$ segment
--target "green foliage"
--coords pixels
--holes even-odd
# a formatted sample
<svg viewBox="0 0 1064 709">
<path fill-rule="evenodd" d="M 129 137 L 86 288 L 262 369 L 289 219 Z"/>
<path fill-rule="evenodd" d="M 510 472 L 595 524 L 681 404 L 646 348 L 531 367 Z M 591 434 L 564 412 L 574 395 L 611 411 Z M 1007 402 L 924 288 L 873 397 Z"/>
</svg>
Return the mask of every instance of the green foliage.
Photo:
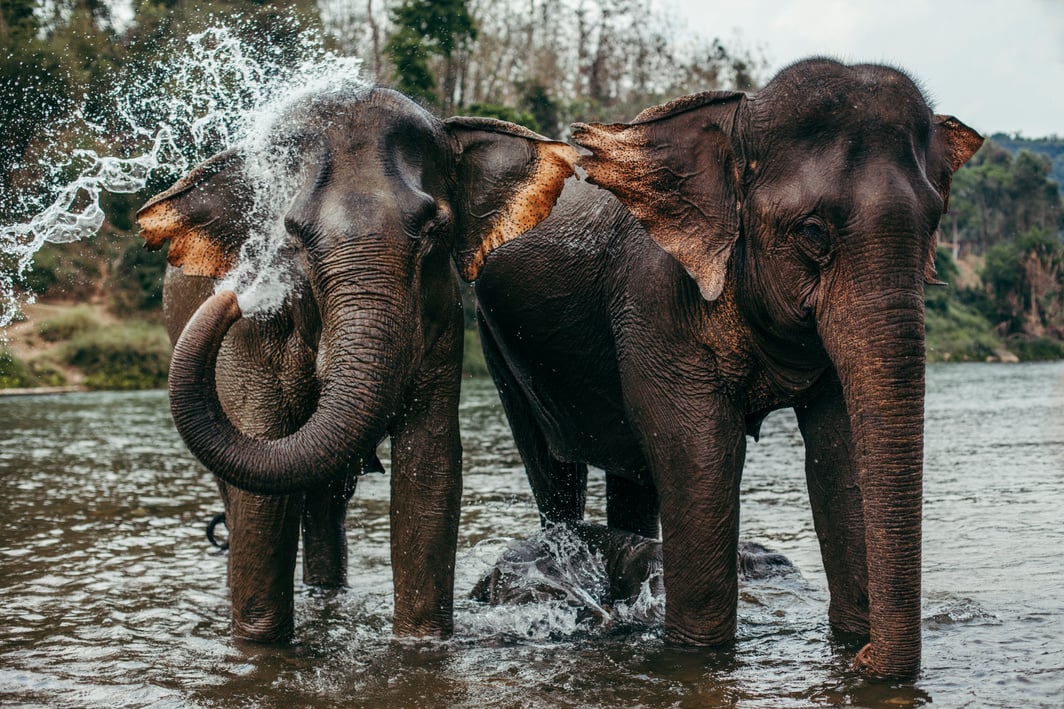
<svg viewBox="0 0 1064 709">
<path fill-rule="evenodd" d="M 39 358 L 29 362 L 30 368 L 37 381 L 36 386 L 45 387 L 56 387 L 65 385 L 67 382 L 65 374 L 56 363 L 47 358 Z"/>
<path fill-rule="evenodd" d="M 1045 137 L 1036 139 L 1023 138 L 1017 135 L 1010 136 L 1002 133 L 996 133 L 991 136 L 991 140 L 998 145 L 1006 149 L 1014 155 L 1022 151 L 1026 151 L 1044 156 L 1049 159 L 1052 167 L 1048 177 L 1058 185 L 1062 193 L 1064 193 L 1064 138 L 1056 136 Z"/>
<path fill-rule="evenodd" d="M 44 341 L 53 343 L 71 339 L 77 336 L 97 329 L 101 326 L 90 306 L 79 306 L 42 322 L 37 325 L 37 333 Z"/>
<path fill-rule="evenodd" d="M 959 270 L 948 250 L 940 247 L 936 252 L 935 265 L 938 279 L 944 281 L 947 285 L 925 287 L 925 344 L 928 361 L 982 361 L 1005 347 L 1000 339 L 993 333 L 991 324 L 979 310 L 963 300 L 964 293 L 960 292 L 951 284 L 957 282 Z"/>
<path fill-rule="evenodd" d="M 1064 247 L 1058 235 L 1035 229 L 1022 234 L 1014 241 L 998 245 L 987 253 L 984 274 L 994 316 L 1002 323 L 1007 334 L 1018 333 L 1032 337 L 1042 337 L 1049 333 L 1064 334 L 1064 322 L 1060 321 L 1064 313 Z"/>
<path fill-rule="evenodd" d="M 466 0 L 405 0 L 392 10 L 392 20 L 400 31 L 407 30 L 420 38 L 427 46 L 429 52 L 448 58 L 460 47 L 476 39 L 477 31 L 474 21 L 468 10 Z"/>
<path fill-rule="evenodd" d="M 537 131 L 548 137 L 558 138 L 563 130 L 560 105 L 552 98 L 547 87 L 537 80 L 522 84 L 522 97 L 525 107 L 530 115 L 533 122 L 524 124 Z"/>
<path fill-rule="evenodd" d="M 404 0 L 392 9 L 391 16 L 395 29 L 385 45 L 385 52 L 395 67 L 395 79 L 399 90 L 432 105 L 441 106 L 445 112 L 450 113 L 456 80 L 457 67 L 453 59 L 457 51 L 466 47 L 477 38 L 477 28 L 468 10 L 466 0 Z M 430 67 L 430 61 L 435 56 L 443 61 L 442 86 L 437 86 L 437 78 Z"/>
<path fill-rule="evenodd" d="M 25 275 L 24 286 L 39 296 L 44 296 L 77 300 L 87 300 L 97 292 L 101 275 L 101 253 L 96 243 L 87 243 L 57 244 L 47 243 L 35 254 L 31 270 Z"/>
<path fill-rule="evenodd" d="M 928 287 L 930 295 L 925 313 L 926 353 L 928 361 L 982 361 L 996 352 L 1005 349 L 1004 343 L 994 334 L 990 322 L 980 313 L 950 295 L 948 286 Z"/>
<path fill-rule="evenodd" d="M 70 341 L 63 349 L 63 358 L 65 363 L 80 369 L 86 373 L 85 385 L 93 389 L 127 390 L 165 387 L 171 353 L 170 344 L 164 327 L 141 322 L 134 322 L 83 334 Z"/>
<path fill-rule="evenodd" d="M 1064 343 L 1058 340 L 1047 337 L 1028 338 L 1020 336 L 1008 338 L 1008 349 L 1022 361 L 1043 361 L 1064 359 Z"/>
<path fill-rule="evenodd" d="M 107 290 L 109 294 L 111 309 L 118 315 L 125 316 L 160 310 L 162 305 L 163 281 L 167 264 L 165 248 L 154 252 L 145 249 L 141 240 L 137 238 L 130 242 L 123 252 L 115 268 Z"/>
<path fill-rule="evenodd" d="M 959 244 L 963 253 L 984 254 L 998 244 L 1011 240 L 1017 235 L 1037 229 L 1055 234 L 1064 229 L 1064 204 L 1058 184 L 1048 178 L 1051 167 L 1049 158 L 1029 152 L 1021 152 L 1014 158 L 1008 151 L 988 140 L 971 161 L 954 175 L 949 202 L 949 213 L 943 217 L 940 229 L 945 239 Z"/>
<path fill-rule="evenodd" d="M 493 104 L 473 104 L 463 111 L 466 115 L 473 116 L 495 118 L 524 126 L 536 132 L 540 132 L 540 127 L 534 115 L 527 111 L 520 111 L 512 107 Z"/>
<path fill-rule="evenodd" d="M 0 346 L 0 389 L 15 388 L 25 388 L 39 386 L 39 381 L 33 374 L 28 365 L 20 359 L 14 356 L 6 347 Z"/>
<path fill-rule="evenodd" d="M 409 96 L 431 105 L 437 104 L 436 81 L 428 65 L 428 52 L 419 35 L 411 28 L 400 28 L 390 38 L 386 46 L 386 52 L 395 66 L 395 77 L 398 89 Z"/>
</svg>

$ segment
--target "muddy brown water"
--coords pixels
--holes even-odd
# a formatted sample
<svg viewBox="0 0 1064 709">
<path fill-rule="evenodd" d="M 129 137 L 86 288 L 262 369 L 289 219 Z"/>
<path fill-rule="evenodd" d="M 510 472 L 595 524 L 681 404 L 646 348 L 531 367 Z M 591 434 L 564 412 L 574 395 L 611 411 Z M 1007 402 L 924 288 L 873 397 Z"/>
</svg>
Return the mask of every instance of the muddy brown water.
<svg viewBox="0 0 1064 709">
<path fill-rule="evenodd" d="M 394 640 L 390 635 L 391 597 L 385 476 L 362 480 L 349 514 L 351 588 L 344 593 L 322 593 L 297 584 L 297 642 L 283 649 L 240 646 L 229 639 L 224 558 L 205 543 L 204 524 L 220 508 L 214 484 L 185 451 L 170 421 L 164 392 L 70 394 L 0 399 L 0 705 L 85 706 L 647 707 L 960 706 L 1061 706 L 1064 683 L 1064 363 L 1022 365 L 960 364 L 928 368 L 922 675 L 914 684 L 867 683 L 847 669 L 850 654 L 831 645 L 826 620 L 826 589 L 804 486 L 801 446 L 792 414 L 780 412 L 768 417 L 761 442 L 751 443 L 742 488 L 742 535 L 789 555 L 803 574 L 742 584 L 738 641 L 732 653 L 683 652 L 664 647 L 660 627 L 587 628 L 566 605 L 549 602 L 516 608 L 485 608 L 463 597 L 509 539 L 529 535 L 537 529 L 536 510 L 490 381 L 466 381 L 462 409 L 466 468 L 457 579 L 456 635 L 449 641 Z M 592 471 L 589 517 L 601 517 L 604 487 L 601 472 Z"/>
</svg>

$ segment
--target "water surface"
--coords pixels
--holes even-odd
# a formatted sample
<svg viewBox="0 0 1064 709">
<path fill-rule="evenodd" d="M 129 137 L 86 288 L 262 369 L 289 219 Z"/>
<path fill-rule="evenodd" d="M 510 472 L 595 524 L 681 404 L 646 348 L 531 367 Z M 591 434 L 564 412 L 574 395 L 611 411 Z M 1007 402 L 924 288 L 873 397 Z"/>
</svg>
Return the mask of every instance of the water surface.
<svg viewBox="0 0 1064 709">
<path fill-rule="evenodd" d="M 962 364 L 928 368 L 925 504 L 924 669 L 918 682 L 899 685 L 868 683 L 848 671 L 849 652 L 832 647 L 826 621 L 827 593 L 804 485 L 801 442 L 789 411 L 769 416 L 760 443 L 750 444 L 742 494 L 742 536 L 788 554 L 803 574 L 743 583 L 735 653 L 680 652 L 663 647 L 660 626 L 598 630 L 579 623 L 575 611 L 559 603 L 487 609 L 463 597 L 511 538 L 531 535 L 539 525 L 522 469 L 490 381 L 467 380 L 462 405 L 465 478 L 457 578 L 456 636 L 446 642 L 395 640 L 390 636 L 391 598 L 387 514 L 388 479 L 377 475 L 362 480 L 350 511 L 350 590 L 324 594 L 297 583 L 297 643 L 267 650 L 235 644 L 229 637 L 224 558 L 206 543 L 202 527 L 221 506 L 212 480 L 188 454 L 173 430 L 164 392 L 0 398 L 0 669 L 0 703 L 48 706 L 221 706 L 248 705 L 416 707 L 776 706 L 1059 706 L 1064 687 L 1064 532 L 1059 520 L 1064 491 L 1064 363 L 1020 365 Z M 592 471 L 588 517 L 601 519 L 604 491 L 602 473 Z"/>
</svg>

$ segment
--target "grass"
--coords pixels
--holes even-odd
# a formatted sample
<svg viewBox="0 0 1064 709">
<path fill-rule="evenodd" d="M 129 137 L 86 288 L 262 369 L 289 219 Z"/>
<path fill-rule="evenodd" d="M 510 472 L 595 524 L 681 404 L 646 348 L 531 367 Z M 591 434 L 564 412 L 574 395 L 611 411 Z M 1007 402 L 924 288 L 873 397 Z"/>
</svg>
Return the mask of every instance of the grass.
<svg viewBox="0 0 1064 709">
<path fill-rule="evenodd" d="M 1047 337 L 1033 338 L 1026 338 L 1018 336 L 1008 338 L 1008 349 L 1019 357 L 1020 361 L 1045 361 L 1058 360 L 1064 358 L 1064 343 Z"/>
<path fill-rule="evenodd" d="M 61 356 L 63 363 L 81 369 L 85 375 L 85 385 L 91 389 L 126 390 L 158 388 L 165 386 L 170 362 L 171 348 L 165 329 L 161 326 L 142 322 L 133 322 L 117 326 L 85 332 L 75 337 L 63 346 Z"/>
<path fill-rule="evenodd" d="M 83 305 L 71 309 L 57 316 L 41 322 L 37 327 L 37 333 L 45 342 L 54 343 L 69 340 L 81 334 L 95 330 L 100 327 L 100 323 L 91 307 Z"/>
<path fill-rule="evenodd" d="M 994 333 L 991 325 L 983 315 L 953 299 L 928 299 L 925 317 L 927 360 L 931 362 L 942 361 L 983 361 L 992 356 L 998 351 L 1006 349 L 1005 343 Z"/>
<path fill-rule="evenodd" d="M 39 381 L 30 368 L 28 364 L 16 357 L 5 347 L 0 346 L 0 388 L 24 388 L 40 386 Z"/>
</svg>

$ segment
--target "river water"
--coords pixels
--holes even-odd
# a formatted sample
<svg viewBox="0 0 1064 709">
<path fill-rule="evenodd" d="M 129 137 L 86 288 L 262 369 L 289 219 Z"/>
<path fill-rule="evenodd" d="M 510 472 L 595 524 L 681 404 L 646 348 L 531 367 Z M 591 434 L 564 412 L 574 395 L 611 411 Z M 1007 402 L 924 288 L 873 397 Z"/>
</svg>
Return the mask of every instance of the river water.
<svg viewBox="0 0 1064 709">
<path fill-rule="evenodd" d="M 928 370 L 922 676 L 913 684 L 868 683 L 848 671 L 849 654 L 832 648 L 826 621 L 826 588 L 805 491 L 800 440 L 792 414 L 778 411 L 766 421 L 761 442 L 750 445 L 742 493 L 742 536 L 788 555 L 802 575 L 742 582 L 738 640 L 734 653 L 683 652 L 663 647 L 660 627 L 593 628 L 577 621 L 576 611 L 554 601 L 518 607 L 484 607 L 464 597 L 509 539 L 535 533 L 538 519 L 510 435 L 489 380 L 467 380 L 462 405 L 466 476 L 457 575 L 456 635 L 449 641 L 398 641 L 390 636 L 391 597 L 387 515 L 388 480 L 382 475 L 363 479 L 350 509 L 350 590 L 326 594 L 297 584 L 297 641 L 289 647 L 265 649 L 238 645 L 229 638 L 224 557 L 206 543 L 203 526 L 220 507 L 215 486 L 184 449 L 170 422 L 165 392 L 99 393 L 0 399 L 0 703 L 33 706 L 118 706 L 643 707 L 968 706 L 1060 706 L 1064 690 L 1064 364 L 937 364 Z M 601 518 L 605 485 L 600 472 L 591 471 L 589 518 Z"/>
</svg>

